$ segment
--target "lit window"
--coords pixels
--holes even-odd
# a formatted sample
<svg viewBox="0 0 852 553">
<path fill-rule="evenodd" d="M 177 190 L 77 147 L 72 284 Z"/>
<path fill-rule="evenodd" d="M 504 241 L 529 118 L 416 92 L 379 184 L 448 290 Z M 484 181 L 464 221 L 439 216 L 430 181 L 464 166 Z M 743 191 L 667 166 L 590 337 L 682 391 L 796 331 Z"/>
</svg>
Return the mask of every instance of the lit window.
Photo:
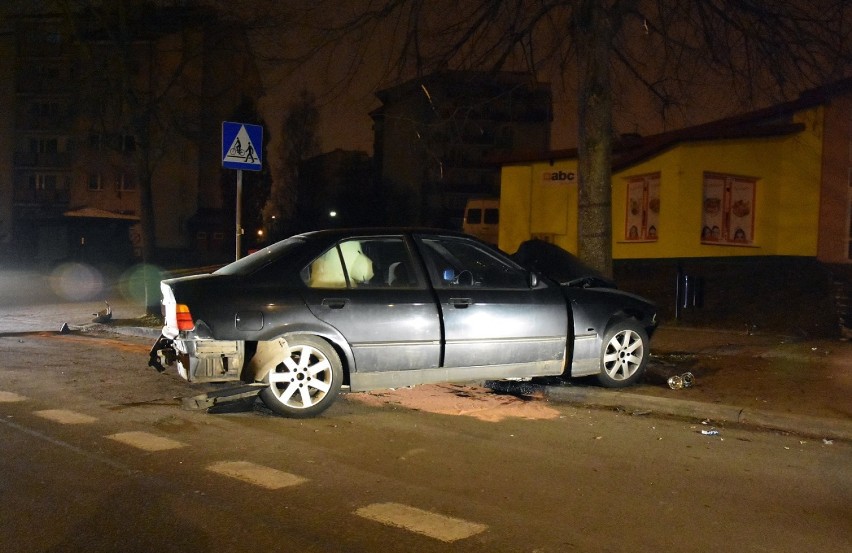
<svg viewBox="0 0 852 553">
<path fill-rule="evenodd" d="M 31 185 L 36 190 L 57 190 L 57 175 L 41 174 L 35 174 L 30 176 L 29 180 Z"/>
<path fill-rule="evenodd" d="M 135 182 L 128 174 L 122 173 L 116 178 L 116 189 L 120 191 L 132 191 L 136 190 Z"/>
<path fill-rule="evenodd" d="M 101 175 L 100 173 L 91 173 L 88 177 L 88 189 L 94 191 L 103 190 L 103 185 Z"/>
</svg>

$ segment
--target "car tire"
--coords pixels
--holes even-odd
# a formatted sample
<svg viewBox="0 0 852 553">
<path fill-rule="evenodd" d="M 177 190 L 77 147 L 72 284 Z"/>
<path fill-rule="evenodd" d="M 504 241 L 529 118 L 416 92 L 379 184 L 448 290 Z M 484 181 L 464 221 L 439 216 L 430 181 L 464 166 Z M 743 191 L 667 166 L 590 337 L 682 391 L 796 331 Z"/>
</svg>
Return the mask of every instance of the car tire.
<svg viewBox="0 0 852 553">
<path fill-rule="evenodd" d="M 643 376 L 650 352 L 648 335 L 642 326 L 633 319 L 627 319 L 616 324 L 609 328 L 605 334 L 601 351 L 601 369 L 597 379 L 603 387 L 614 388 L 626 387 L 634 384 Z"/>
<path fill-rule="evenodd" d="M 307 418 L 317 416 L 328 408 L 334 401 L 340 389 L 343 378 L 342 364 L 336 350 L 325 340 L 316 336 L 303 335 L 288 338 L 286 352 L 282 361 L 267 374 L 268 386 L 260 392 L 260 398 L 269 409 L 282 416 L 293 418 Z"/>
</svg>

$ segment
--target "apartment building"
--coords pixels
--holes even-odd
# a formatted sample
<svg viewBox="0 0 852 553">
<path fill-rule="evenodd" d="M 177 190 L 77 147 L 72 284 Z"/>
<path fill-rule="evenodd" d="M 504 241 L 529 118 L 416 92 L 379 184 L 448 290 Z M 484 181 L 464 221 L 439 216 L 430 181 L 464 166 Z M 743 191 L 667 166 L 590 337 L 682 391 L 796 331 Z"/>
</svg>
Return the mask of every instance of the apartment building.
<svg viewBox="0 0 852 553">
<path fill-rule="evenodd" d="M 468 199 L 474 197 L 499 197 L 500 168 L 487 160 L 494 155 L 547 151 L 550 146 L 552 115 L 552 96 L 549 84 L 538 82 L 528 74 L 507 72 L 492 73 L 461 71 L 444 71 L 409 81 L 376 93 L 382 105 L 373 111 L 375 167 L 387 198 L 389 221 L 405 224 L 426 224 L 460 229 L 465 205 Z"/>
<path fill-rule="evenodd" d="M 244 34 L 221 23 L 213 12 L 190 7 L 142 9 L 127 16 L 125 33 L 120 37 L 100 19 L 81 12 L 71 17 L 61 14 L 23 15 L 6 21 L 2 41 L 0 101 L 0 254 L 10 262 L 48 266 L 67 260 L 124 264 L 140 259 L 143 243 L 144 197 L 150 189 L 154 243 L 149 251 L 158 252 L 193 248 L 197 232 L 224 233 L 227 216 L 211 219 L 211 229 L 191 228 L 190 221 L 199 212 L 226 212 L 229 208 L 220 157 L 221 122 L 262 94 L 259 75 L 252 61 Z M 233 246 L 222 240 L 221 251 L 233 251 Z"/>
</svg>

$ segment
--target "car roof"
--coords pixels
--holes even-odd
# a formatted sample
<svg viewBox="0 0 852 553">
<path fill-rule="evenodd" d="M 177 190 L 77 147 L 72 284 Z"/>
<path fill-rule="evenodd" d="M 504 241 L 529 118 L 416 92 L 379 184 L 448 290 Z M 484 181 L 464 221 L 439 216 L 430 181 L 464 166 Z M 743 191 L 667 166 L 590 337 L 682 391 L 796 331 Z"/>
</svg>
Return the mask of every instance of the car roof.
<svg viewBox="0 0 852 553">
<path fill-rule="evenodd" d="M 339 238 L 362 235 L 367 236 L 383 235 L 434 234 L 472 238 L 476 238 L 460 231 L 428 227 L 415 227 L 394 226 L 390 227 L 357 227 L 326 229 L 305 232 L 296 236 L 300 236 L 307 240 L 318 238 L 327 239 L 336 237 Z"/>
</svg>

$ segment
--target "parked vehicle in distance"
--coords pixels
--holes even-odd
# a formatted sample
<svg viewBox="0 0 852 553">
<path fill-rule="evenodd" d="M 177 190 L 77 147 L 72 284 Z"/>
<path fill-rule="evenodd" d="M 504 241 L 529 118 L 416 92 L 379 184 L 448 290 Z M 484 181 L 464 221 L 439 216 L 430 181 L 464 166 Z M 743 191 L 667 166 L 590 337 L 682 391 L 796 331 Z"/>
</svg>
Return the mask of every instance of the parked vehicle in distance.
<svg viewBox="0 0 852 553">
<path fill-rule="evenodd" d="M 149 364 L 161 371 L 173 364 L 181 376 L 191 382 L 235 381 L 259 387 L 261 400 L 272 410 L 287 417 L 311 417 L 328 408 L 344 385 L 352 392 L 438 382 L 514 379 L 561 375 L 565 377 L 595 375 L 605 387 L 629 386 L 643 375 L 649 354 L 649 341 L 656 324 L 655 307 L 645 299 L 619 290 L 562 249 L 539 241 L 524 243 L 513 258 L 471 236 L 447 230 L 381 228 L 319 231 L 293 236 L 210 273 L 161 281 L 165 326 L 151 353 Z"/>
<path fill-rule="evenodd" d="M 474 198 L 467 201 L 465 208 L 462 231 L 476 237 L 484 241 L 489 244 L 496 246 L 498 242 L 499 220 L 499 199 L 491 198 Z"/>
</svg>

